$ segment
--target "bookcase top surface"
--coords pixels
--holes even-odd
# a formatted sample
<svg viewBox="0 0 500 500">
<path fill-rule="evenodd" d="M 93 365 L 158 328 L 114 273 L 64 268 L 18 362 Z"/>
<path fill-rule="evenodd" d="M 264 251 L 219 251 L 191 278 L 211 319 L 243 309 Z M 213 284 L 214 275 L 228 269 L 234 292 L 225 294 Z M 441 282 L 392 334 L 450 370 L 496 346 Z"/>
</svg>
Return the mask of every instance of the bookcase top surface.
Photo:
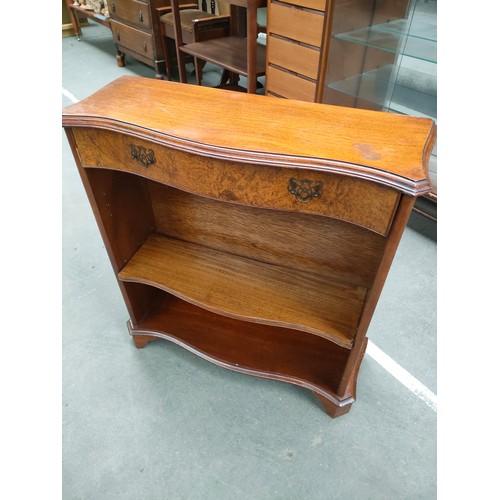
<svg viewBox="0 0 500 500">
<path fill-rule="evenodd" d="M 100 128 L 129 134 L 200 155 L 240 162 L 328 171 L 378 182 L 414 196 L 430 192 L 430 182 L 427 176 L 428 160 L 435 142 L 436 128 L 433 120 L 399 115 L 389 113 L 283 99 L 124 75 L 87 98 L 63 110 L 63 126 Z"/>
</svg>

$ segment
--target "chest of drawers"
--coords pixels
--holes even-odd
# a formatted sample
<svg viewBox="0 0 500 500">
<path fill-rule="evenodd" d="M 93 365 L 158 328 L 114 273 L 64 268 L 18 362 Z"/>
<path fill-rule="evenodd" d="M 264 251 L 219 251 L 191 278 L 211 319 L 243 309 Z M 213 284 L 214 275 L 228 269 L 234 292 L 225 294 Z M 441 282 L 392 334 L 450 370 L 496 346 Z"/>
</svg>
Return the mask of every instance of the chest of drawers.
<svg viewBox="0 0 500 500">
<path fill-rule="evenodd" d="M 416 197 L 428 192 L 427 163 L 436 136 L 433 120 L 265 97 L 137 77 L 123 77 L 64 111 L 63 124 L 130 316 L 128 328 L 138 348 L 155 339 L 167 339 L 223 367 L 248 374 L 297 384 L 312 390 L 332 418 L 347 413 L 355 398 L 357 373 L 366 347 L 368 326 Z"/>
<path fill-rule="evenodd" d="M 126 54 L 154 68 L 156 72 L 156 78 L 162 78 L 165 73 L 165 63 L 160 36 L 160 31 L 156 9 L 169 5 L 168 0 L 113 0 L 108 4 L 111 21 L 111 28 L 114 41 L 118 49 L 117 60 L 119 66 L 123 66 Z"/>
</svg>

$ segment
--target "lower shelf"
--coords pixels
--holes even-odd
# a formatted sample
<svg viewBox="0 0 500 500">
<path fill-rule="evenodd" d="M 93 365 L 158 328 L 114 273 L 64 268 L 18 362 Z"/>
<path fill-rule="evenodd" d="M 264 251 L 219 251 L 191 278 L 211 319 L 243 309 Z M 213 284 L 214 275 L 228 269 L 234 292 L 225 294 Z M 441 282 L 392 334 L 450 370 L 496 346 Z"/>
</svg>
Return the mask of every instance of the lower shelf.
<svg viewBox="0 0 500 500">
<path fill-rule="evenodd" d="M 183 51 L 195 57 L 197 57 L 227 69 L 232 72 L 245 76 L 247 76 L 248 71 L 247 64 L 247 39 L 240 37 L 233 36 L 229 37 L 224 37 L 197 43 L 191 43 L 184 47 Z M 257 43 L 256 54 L 256 76 L 262 76 L 265 74 L 266 64 L 266 53 L 265 46 Z"/>
<path fill-rule="evenodd" d="M 120 280 L 131 283 L 141 283 L 159 288 L 197 306 L 245 322 L 253 322 L 305 331 L 326 338 L 345 348 L 351 348 L 366 295 L 366 288 L 339 284 L 327 277 L 269 264 L 154 233 L 153 232 L 118 274 Z"/>
<path fill-rule="evenodd" d="M 129 329 L 138 347 L 142 347 L 148 342 L 157 338 L 161 338 L 172 341 L 205 359 L 225 368 L 256 376 L 288 382 L 310 389 L 318 395 L 341 407 L 353 402 L 355 398 L 349 397 L 341 401 L 335 394 L 342 376 L 350 352 L 321 337 L 294 330 L 255 323 L 249 323 L 218 315 L 184 301 L 164 292 L 159 291 L 159 297 L 143 321 L 136 326 L 129 324 Z"/>
</svg>

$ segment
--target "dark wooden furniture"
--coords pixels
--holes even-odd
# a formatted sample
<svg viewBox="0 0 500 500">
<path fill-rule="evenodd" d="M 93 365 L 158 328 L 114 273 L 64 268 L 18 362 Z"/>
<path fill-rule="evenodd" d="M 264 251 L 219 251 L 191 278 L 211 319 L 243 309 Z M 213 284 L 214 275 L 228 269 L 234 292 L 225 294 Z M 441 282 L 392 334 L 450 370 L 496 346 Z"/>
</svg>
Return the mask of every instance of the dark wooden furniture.
<svg viewBox="0 0 500 500">
<path fill-rule="evenodd" d="M 229 0 L 230 6 L 230 36 L 224 36 L 214 39 L 191 43 L 186 43 L 181 25 L 179 10 L 179 0 L 172 0 L 172 5 L 174 16 L 174 26 L 177 55 L 181 82 L 187 83 L 185 68 L 185 53 L 198 60 L 210 62 L 223 68 L 224 72 L 219 87 L 241 90 L 238 85 L 239 76 L 247 77 L 247 93 L 256 93 L 257 85 L 257 77 L 265 75 L 265 67 L 266 51 L 265 47 L 257 43 L 258 30 L 257 25 L 257 9 L 267 5 L 266 0 Z M 238 24 L 238 7 L 246 7 L 246 38 L 239 33 Z M 198 77 L 198 83 L 202 80 Z"/>
<path fill-rule="evenodd" d="M 437 51 L 436 22 L 436 0 L 298 0 L 290 1 L 270 0 L 267 19 L 267 45 L 266 94 L 279 97 L 392 112 L 437 119 L 437 92 L 436 73 Z M 437 185 L 437 154 L 432 154 L 430 164 L 431 192 L 417 201 L 418 211 L 431 218 L 436 218 Z"/>
<path fill-rule="evenodd" d="M 357 374 L 367 342 L 366 332 L 416 197 L 428 192 L 427 164 L 435 139 L 434 121 L 350 108 L 291 101 L 137 77 L 121 77 L 87 99 L 65 109 L 62 121 L 130 316 L 128 327 L 138 348 L 157 338 L 170 340 L 223 367 L 248 374 L 297 384 L 314 391 L 332 418 L 346 413 L 355 399 Z"/>
<path fill-rule="evenodd" d="M 128 55 L 155 69 L 157 78 L 162 79 L 166 73 L 165 61 L 162 46 L 159 19 L 157 13 L 158 8 L 171 5 L 169 0 L 109 0 L 108 5 L 111 21 L 111 28 L 114 40 L 118 48 L 117 60 L 118 66 L 123 66 L 125 62 L 125 56 Z"/>
<path fill-rule="evenodd" d="M 198 4 L 191 1 L 193 0 L 179 0 L 179 17 L 183 43 L 189 44 L 213 39 L 228 36 L 230 32 L 230 20 L 229 16 L 215 16 L 198 8 Z M 171 7 L 160 8 L 158 14 L 160 18 L 161 41 L 166 65 L 167 80 L 171 80 L 172 66 L 173 59 L 176 65 L 178 60 L 175 41 L 174 16 Z M 194 62 L 198 86 L 202 84 L 202 69 L 206 61 L 195 59 Z M 184 82 L 185 80 L 185 68 L 183 65 L 180 71 L 184 71 Z"/>
<path fill-rule="evenodd" d="M 68 10 L 71 22 L 74 32 L 78 39 L 80 39 L 82 35 L 82 32 L 80 23 L 80 19 L 91 19 L 96 22 L 110 28 L 110 21 L 109 17 L 103 15 L 92 10 L 88 10 L 83 8 L 78 5 L 74 4 L 73 0 L 65 0 Z"/>
</svg>

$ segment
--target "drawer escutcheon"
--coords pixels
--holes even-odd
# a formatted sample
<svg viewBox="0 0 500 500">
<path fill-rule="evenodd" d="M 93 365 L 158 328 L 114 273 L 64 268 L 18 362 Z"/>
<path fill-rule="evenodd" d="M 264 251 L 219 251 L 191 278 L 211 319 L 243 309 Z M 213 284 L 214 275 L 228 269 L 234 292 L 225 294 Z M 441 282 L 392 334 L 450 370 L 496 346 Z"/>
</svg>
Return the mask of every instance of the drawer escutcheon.
<svg viewBox="0 0 500 500">
<path fill-rule="evenodd" d="M 156 161 L 153 149 L 146 150 L 143 146 L 138 146 L 130 143 L 131 158 L 136 161 L 143 167 L 148 168 L 152 163 L 153 165 Z"/>
<path fill-rule="evenodd" d="M 322 193 L 323 181 L 314 181 L 309 179 L 305 179 L 299 180 L 295 178 L 290 178 L 288 185 L 288 190 L 291 194 L 295 195 L 296 199 L 301 202 L 308 202 L 316 198 L 320 198 Z"/>
</svg>

